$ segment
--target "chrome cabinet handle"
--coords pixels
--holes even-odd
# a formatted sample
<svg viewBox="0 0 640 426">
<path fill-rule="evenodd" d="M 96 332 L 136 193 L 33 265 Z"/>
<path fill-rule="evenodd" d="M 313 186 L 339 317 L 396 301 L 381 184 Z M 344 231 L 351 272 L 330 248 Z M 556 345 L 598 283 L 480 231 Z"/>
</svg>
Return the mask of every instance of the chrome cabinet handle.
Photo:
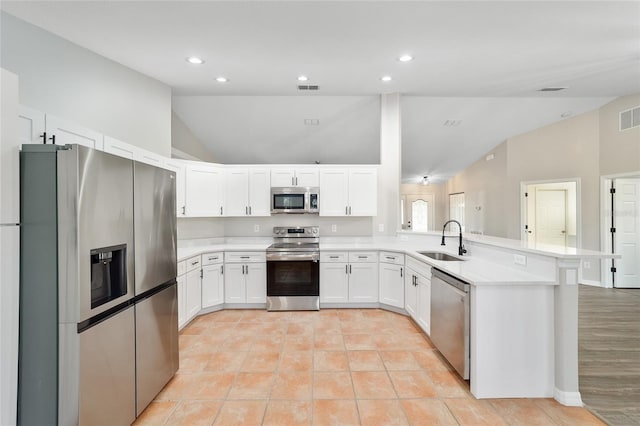
<svg viewBox="0 0 640 426">
<path fill-rule="evenodd" d="M 222 272 L 220 272 L 222 276 L 224 273 L 224 265 L 221 265 L 221 269 L 220 271 Z"/>
<path fill-rule="evenodd" d="M 351 206 L 349 206 L 349 213 L 347 214 L 351 215 L 352 214 L 351 211 Z"/>
<path fill-rule="evenodd" d="M 248 212 L 248 208 L 249 207 L 245 206 L 245 215 L 246 215 L 250 214 Z"/>
<path fill-rule="evenodd" d="M 184 206 L 182 206 L 182 214 L 185 215 L 185 211 L 186 207 Z"/>
<path fill-rule="evenodd" d="M 345 215 L 348 215 L 348 206 L 345 206 Z"/>
<path fill-rule="evenodd" d="M 349 265 L 349 274 L 353 273 L 352 272 L 352 265 Z"/>
<path fill-rule="evenodd" d="M 330 259 L 339 259 L 339 256 L 335 256 L 331 255 L 333 256 L 329 256 Z"/>
<path fill-rule="evenodd" d="M 248 265 L 245 265 L 246 267 L 246 275 L 248 275 L 248 270 L 249 272 Z"/>
<path fill-rule="evenodd" d="M 194 261 L 190 264 L 193 266 L 197 265 L 199 262 L 200 261 Z"/>
<path fill-rule="evenodd" d="M 400 277 L 403 277 L 403 269 L 401 266 L 400 271 Z"/>
<path fill-rule="evenodd" d="M 223 215 L 223 208 L 221 205 L 220 210 L 220 215 Z"/>
<path fill-rule="evenodd" d="M 345 274 L 348 274 L 348 265 L 345 265 Z"/>
<path fill-rule="evenodd" d="M 250 259 L 250 256 L 240 256 L 241 259 Z"/>
<path fill-rule="evenodd" d="M 369 257 L 370 256 L 365 256 L 359 255 L 358 258 L 361 259 L 368 259 Z"/>
<path fill-rule="evenodd" d="M 248 207 L 249 211 L 249 215 L 252 215 L 252 211 L 251 206 Z"/>
</svg>

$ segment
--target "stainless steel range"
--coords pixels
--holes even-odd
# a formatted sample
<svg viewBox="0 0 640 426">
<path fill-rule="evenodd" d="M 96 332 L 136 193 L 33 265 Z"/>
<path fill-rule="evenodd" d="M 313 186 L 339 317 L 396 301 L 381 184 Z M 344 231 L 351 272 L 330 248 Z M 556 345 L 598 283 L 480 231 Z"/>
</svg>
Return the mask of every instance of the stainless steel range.
<svg viewBox="0 0 640 426">
<path fill-rule="evenodd" d="M 273 227 L 274 243 L 267 250 L 267 310 L 272 311 L 309 310 L 319 310 L 319 227 L 315 226 L 307 227 Z"/>
</svg>

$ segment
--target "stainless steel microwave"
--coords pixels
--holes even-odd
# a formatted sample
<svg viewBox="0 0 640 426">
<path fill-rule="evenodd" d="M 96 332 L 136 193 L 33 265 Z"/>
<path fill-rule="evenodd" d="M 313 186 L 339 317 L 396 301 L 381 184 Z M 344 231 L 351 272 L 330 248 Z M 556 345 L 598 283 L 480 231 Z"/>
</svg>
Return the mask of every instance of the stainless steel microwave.
<svg viewBox="0 0 640 426">
<path fill-rule="evenodd" d="M 271 187 L 271 214 L 319 214 L 319 188 L 315 187 Z"/>
</svg>

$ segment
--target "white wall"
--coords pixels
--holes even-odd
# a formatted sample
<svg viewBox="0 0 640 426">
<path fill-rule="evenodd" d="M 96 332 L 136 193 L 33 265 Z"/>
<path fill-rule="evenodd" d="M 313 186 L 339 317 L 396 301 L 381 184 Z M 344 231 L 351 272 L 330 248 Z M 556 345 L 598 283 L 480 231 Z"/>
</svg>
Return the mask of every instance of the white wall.
<svg viewBox="0 0 640 426">
<path fill-rule="evenodd" d="M 218 162 L 225 164 L 313 164 L 317 161 L 323 164 L 378 164 L 380 160 L 380 96 L 324 96 L 316 94 L 302 94 L 298 96 L 173 96 L 173 110 L 199 140 L 212 152 Z M 319 125 L 305 125 L 304 119 L 318 119 Z"/>
<path fill-rule="evenodd" d="M 83 126 L 156 153 L 170 157 L 171 151 L 171 88 L 166 85 L 30 24 L 3 12 L 0 16 L 1 22 L 1 66 L 18 75 L 20 79 L 20 103 L 38 110 L 64 118 Z"/>
<path fill-rule="evenodd" d="M 181 152 L 188 154 L 195 159 L 208 162 L 218 162 L 212 152 L 202 144 L 176 114 L 172 110 L 171 117 L 171 142 L 172 148 L 177 149 Z"/>
</svg>

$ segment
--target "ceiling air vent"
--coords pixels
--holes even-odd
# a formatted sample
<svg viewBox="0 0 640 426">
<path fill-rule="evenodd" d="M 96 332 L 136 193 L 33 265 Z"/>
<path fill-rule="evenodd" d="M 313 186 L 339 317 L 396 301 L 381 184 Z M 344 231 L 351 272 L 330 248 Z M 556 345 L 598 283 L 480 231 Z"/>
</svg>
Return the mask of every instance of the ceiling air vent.
<svg viewBox="0 0 640 426">
<path fill-rule="evenodd" d="M 319 90 L 319 86 L 317 85 L 298 85 L 298 89 L 301 90 L 308 90 L 315 91 Z"/>
<path fill-rule="evenodd" d="M 631 109 L 623 111 L 619 113 L 619 127 L 620 131 L 628 130 L 629 129 L 640 126 L 640 105 Z"/>
<path fill-rule="evenodd" d="M 565 90 L 568 89 L 565 87 L 546 87 L 538 90 L 541 92 L 553 92 Z"/>
</svg>

